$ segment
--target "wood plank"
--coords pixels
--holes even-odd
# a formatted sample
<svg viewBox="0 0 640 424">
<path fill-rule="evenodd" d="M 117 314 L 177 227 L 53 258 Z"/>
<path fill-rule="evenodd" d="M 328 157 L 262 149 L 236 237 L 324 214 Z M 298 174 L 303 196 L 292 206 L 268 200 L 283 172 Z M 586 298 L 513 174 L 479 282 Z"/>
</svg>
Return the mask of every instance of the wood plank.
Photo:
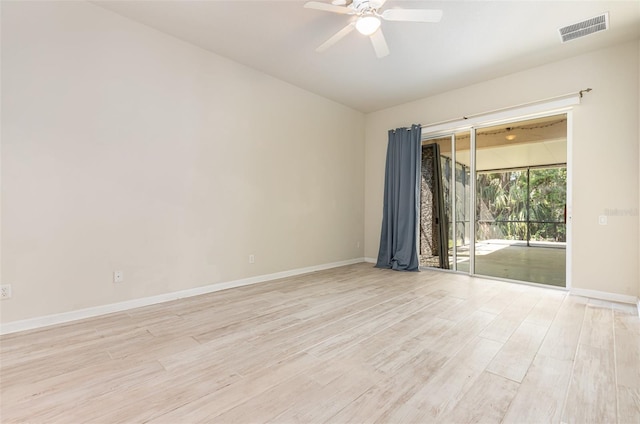
<svg viewBox="0 0 640 424">
<path fill-rule="evenodd" d="M 321 392 L 323 386 L 311 379 L 302 375 L 298 375 L 290 380 L 274 386 L 219 415 L 215 413 L 202 422 L 207 422 L 215 417 L 215 422 L 226 423 L 264 423 L 272 420 L 289 409 L 292 403 L 312 402 L 315 398 L 316 394 Z"/>
<path fill-rule="evenodd" d="M 440 419 L 441 422 L 460 423 L 501 423 L 505 414 L 519 387 L 518 383 L 491 373 L 483 372 L 478 378 L 472 386 L 451 411 Z"/>
<path fill-rule="evenodd" d="M 134 373 L 136 368 L 142 364 L 136 361 L 125 360 L 97 359 L 90 366 L 80 367 L 65 373 L 48 378 L 32 379 L 18 383 L 12 378 L 6 379 L 12 384 L 0 384 L 0 398 L 4 403 L 13 404 L 21 402 L 29 402 L 35 405 L 43 398 L 48 397 L 53 398 L 58 394 L 68 391 L 80 390 L 84 387 L 84 391 L 89 392 L 96 381 L 106 381 L 115 380 L 118 373 L 125 378 Z M 143 365 L 154 371 L 163 371 L 162 366 L 156 362 Z"/>
<path fill-rule="evenodd" d="M 318 360 L 307 354 L 303 353 L 289 358 L 233 383 L 221 389 L 189 402 L 163 414 L 159 414 L 149 422 L 154 423 L 203 422 L 208 422 L 213 418 L 230 410 L 282 383 L 290 380 L 309 369 L 319 364 Z M 292 386 L 301 380 L 290 382 Z M 306 378 L 305 383 L 312 384 Z"/>
<path fill-rule="evenodd" d="M 540 295 L 527 294 L 523 293 L 512 303 L 499 314 L 496 318 L 480 335 L 481 337 L 500 342 L 505 343 L 513 333 L 517 329 L 540 299 Z"/>
<path fill-rule="evenodd" d="M 561 306 L 568 294 L 565 292 L 551 290 L 547 290 L 544 294 L 542 300 L 536 304 L 526 317 L 524 321 L 544 326 L 549 327 L 555 318 Z"/>
<path fill-rule="evenodd" d="M 389 373 L 352 402 L 347 405 L 337 413 L 326 420 L 327 423 L 349 423 L 361 422 L 366 417 L 367 422 L 390 422 L 388 414 L 399 405 L 405 405 L 410 398 L 421 389 L 428 380 L 433 377 L 445 362 L 447 358 L 436 352 L 427 350 L 423 350 L 411 358 L 407 363 Z"/>
<path fill-rule="evenodd" d="M 398 421 L 418 411 L 418 415 L 411 419 L 420 422 L 428 422 L 440 419 L 451 411 L 473 385 L 502 346 L 502 343 L 476 337 L 451 359 L 430 378 L 422 388 L 404 404 L 398 406 L 388 417 L 392 421 Z"/>
<path fill-rule="evenodd" d="M 434 348 L 431 348 L 448 356 L 452 356 L 459 351 L 479 334 L 495 319 L 495 315 L 477 310 L 449 330 L 443 333 L 432 335 L 424 335 L 420 338 L 427 343 L 431 344 Z"/>
<path fill-rule="evenodd" d="M 587 304 L 585 310 L 584 321 L 580 335 L 579 344 L 587 345 L 604 349 L 608 349 L 614 342 L 614 333 L 613 328 L 614 324 L 613 311 L 611 307 L 601 306 L 594 306 L 591 304 Z"/>
<path fill-rule="evenodd" d="M 504 418 L 503 423 L 560 423 L 565 397 L 569 383 L 573 366 L 573 361 L 568 359 L 558 359 L 541 355 L 537 355 L 522 382 Z"/>
<path fill-rule="evenodd" d="M 583 324 L 587 300 L 588 299 L 572 295 L 566 297 L 547 333 L 539 352 L 540 355 L 553 357 L 557 359 L 562 359 L 573 360 L 575 356 L 581 329 Z"/>
<path fill-rule="evenodd" d="M 126 389 L 118 387 L 102 395 L 81 403 L 82 416 L 77 415 L 78 421 L 114 423 L 119 422 L 145 422 L 157 415 L 168 412 L 193 400 L 204 396 L 209 393 L 217 391 L 241 379 L 238 374 L 231 372 L 223 373 L 218 371 L 217 367 L 206 364 L 200 364 L 189 369 L 176 372 L 165 371 L 157 374 Z M 100 405 L 100 408 L 91 409 L 90 405 Z M 164 389 L 158 391 L 159 386 Z"/>
<path fill-rule="evenodd" d="M 333 416 L 341 410 L 347 405 L 353 402 L 372 387 L 372 380 L 369 376 L 356 372 L 349 372 L 344 374 L 328 383 L 310 396 L 297 401 L 290 402 L 290 406 L 283 412 L 269 420 L 269 422 L 276 423 L 289 423 L 294 422 L 299 423 L 320 422 L 324 422 Z"/>
<path fill-rule="evenodd" d="M 453 327 L 454 323 L 450 321 L 433 318 L 432 325 L 427 326 L 422 333 L 416 337 L 405 339 L 400 339 L 388 336 L 384 340 L 386 347 L 370 357 L 365 361 L 377 369 L 389 374 L 391 374 L 395 372 L 406 364 L 419 357 L 425 351 L 429 351 L 433 350 L 432 344 L 428 342 L 428 338 L 419 337 L 428 334 L 441 334 Z M 442 357 L 447 357 L 443 353 Z"/>
<path fill-rule="evenodd" d="M 325 419 L 324 422 L 331 423 L 345 423 L 358 422 L 364 417 L 368 417 L 368 419 L 375 419 L 396 403 L 398 392 L 403 389 L 395 387 L 390 387 L 390 384 L 374 385 L 347 405 L 333 415 Z"/>
<path fill-rule="evenodd" d="M 636 333 L 628 330 L 629 321 L 623 323 L 615 319 L 615 356 L 617 392 L 618 402 L 618 420 L 622 423 L 636 423 L 640 422 L 640 342 Z M 637 316 L 635 319 L 640 320 Z"/>
<path fill-rule="evenodd" d="M 615 330 L 615 343 L 617 380 L 617 384 L 634 389 L 640 389 L 640 343 L 634 333 L 623 330 Z"/>
<path fill-rule="evenodd" d="M 536 324 L 529 323 L 525 321 L 518 328 L 489 365 L 486 370 L 519 383 L 523 380 L 547 332 L 547 328 Z"/>
<path fill-rule="evenodd" d="M 562 418 L 563 422 L 570 423 L 605 423 L 616 422 L 617 418 L 616 403 L 616 387 L 613 351 L 581 344 L 578 348 L 572 377 Z"/>
<path fill-rule="evenodd" d="M 498 295 L 497 289 L 488 288 L 467 299 L 457 305 L 444 311 L 437 316 L 440 318 L 460 322 L 474 312 L 484 307 Z"/>
<path fill-rule="evenodd" d="M 640 389 L 627 387 L 619 385 L 617 394 L 618 396 L 618 422 L 623 423 L 640 423 Z"/>
<path fill-rule="evenodd" d="M 375 309 L 371 311 L 377 313 L 377 319 L 352 328 L 333 337 L 324 340 L 310 348 L 306 350 L 317 357 L 328 358 L 335 355 L 353 345 L 357 344 L 412 315 L 420 312 L 429 302 L 425 303 L 420 301 L 420 299 L 416 299 L 405 303 L 401 303 L 396 307 L 385 313 L 380 313 Z M 436 299 L 432 299 L 429 303 L 434 303 Z"/>
<path fill-rule="evenodd" d="M 502 289 L 488 301 L 482 304 L 479 309 L 482 311 L 498 315 L 501 313 L 517 299 L 519 291 L 508 287 Z"/>
<path fill-rule="evenodd" d="M 86 421 L 81 415 L 95 412 L 97 403 L 92 400 L 106 395 L 116 387 L 125 392 L 136 385 L 163 373 L 164 369 L 156 362 L 126 367 L 95 379 L 91 376 L 79 375 L 77 380 L 71 380 L 66 387 L 59 390 L 51 383 L 57 383 L 57 379 L 47 381 L 39 387 L 47 393 L 41 396 L 26 398 L 14 403 L 8 403 L 9 399 L 0 398 L 3 422 L 63 422 Z M 14 387 L 12 382 L 3 379 L 2 388 L 10 390 Z M 96 411 L 102 411 L 98 407 Z"/>
<path fill-rule="evenodd" d="M 640 336 L 640 318 L 636 310 L 632 313 L 624 313 L 614 309 L 615 328 L 627 331 L 635 334 Z"/>
</svg>

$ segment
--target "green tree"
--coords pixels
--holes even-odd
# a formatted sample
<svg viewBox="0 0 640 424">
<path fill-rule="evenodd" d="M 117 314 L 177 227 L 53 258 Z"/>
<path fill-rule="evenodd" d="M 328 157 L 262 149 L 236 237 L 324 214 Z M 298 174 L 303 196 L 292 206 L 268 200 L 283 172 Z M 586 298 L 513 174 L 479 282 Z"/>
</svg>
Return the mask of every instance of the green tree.
<svg viewBox="0 0 640 424">
<path fill-rule="evenodd" d="M 477 198 L 478 236 L 480 240 L 495 238 L 511 240 L 527 240 L 527 221 L 535 221 L 529 225 L 530 240 L 566 241 L 566 232 L 564 222 L 564 211 L 566 200 L 566 167 L 559 168 L 538 168 L 477 174 Z M 527 185 L 527 174 L 530 178 Z"/>
</svg>

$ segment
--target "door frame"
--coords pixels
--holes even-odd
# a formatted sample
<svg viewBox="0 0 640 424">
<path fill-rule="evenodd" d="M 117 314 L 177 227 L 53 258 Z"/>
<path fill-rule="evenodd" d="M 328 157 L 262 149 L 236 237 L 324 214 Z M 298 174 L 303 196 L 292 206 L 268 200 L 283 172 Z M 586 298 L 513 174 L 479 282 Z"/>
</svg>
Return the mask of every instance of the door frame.
<svg viewBox="0 0 640 424">
<path fill-rule="evenodd" d="M 456 271 L 448 270 L 442 271 L 462 273 L 483 278 L 487 278 L 562 290 L 570 290 L 572 286 L 572 260 L 573 242 L 572 219 L 573 189 L 573 113 L 572 106 L 580 104 L 580 97 L 576 95 L 544 103 L 537 103 L 529 106 L 512 108 L 482 115 L 477 115 L 472 119 L 465 119 L 450 121 L 423 127 L 421 141 L 425 141 L 436 138 L 452 137 L 452 160 L 455 161 L 455 133 L 470 131 L 470 163 L 472 178 L 470 179 L 471 203 L 470 233 L 472 238 L 469 248 L 469 272 L 457 271 L 456 261 Z M 566 115 L 567 123 L 567 160 L 566 164 L 567 172 L 566 203 L 566 248 L 565 271 L 565 287 L 559 287 L 537 283 L 493 277 L 475 274 L 475 245 L 476 239 L 475 228 L 476 180 L 475 176 L 476 170 L 476 131 L 486 127 L 537 118 L 553 116 L 562 114 Z M 427 268 L 431 270 L 440 270 L 436 268 Z M 455 172 L 453 185 L 455 186 Z M 455 208 L 451 212 L 455 214 Z M 456 198 L 452 196 L 453 202 Z M 453 193 L 455 197 L 455 188 Z"/>
</svg>

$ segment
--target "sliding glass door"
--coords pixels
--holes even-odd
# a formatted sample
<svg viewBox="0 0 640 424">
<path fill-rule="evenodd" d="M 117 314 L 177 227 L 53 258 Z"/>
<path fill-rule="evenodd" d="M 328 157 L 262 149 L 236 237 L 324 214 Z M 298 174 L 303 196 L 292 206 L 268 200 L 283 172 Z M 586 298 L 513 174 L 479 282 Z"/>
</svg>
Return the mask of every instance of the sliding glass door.
<svg viewBox="0 0 640 424">
<path fill-rule="evenodd" d="M 471 238 L 471 208 L 470 137 L 469 131 L 424 140 L 422 149 L 421 214 L 419 244 L 420 266 L 464 271 L 469 273 L 469 245 Z M 440 192 L 434 190 L 434 181 L 439 181 Z M 433 155 L 439 155 L 439 160 L 433 160 Z"/>
<path fill-rule="evenodd" d="M 566 266 L 567 142 L 567 115 L 558 115 L 468 130 L 424 139 L 423 144 L 423 168 L 420 239 L 420 266 L 443 268 L 477 275 L 560 286 L 565 286 Z"/>
<path fill-rule="evenodd" d="M 471 142 L 470 131 L 455 133 L 455 196 L 452 207 L 455 211 L 455 241 L 453 245 L 452 254 L 455 258 L 456 266 L 455 270 L 465 272 L 470 272 L 469 254 L 472 241 L 472 217 L 471 212 L 472 208 L 471 187 Z"/>
</svg>

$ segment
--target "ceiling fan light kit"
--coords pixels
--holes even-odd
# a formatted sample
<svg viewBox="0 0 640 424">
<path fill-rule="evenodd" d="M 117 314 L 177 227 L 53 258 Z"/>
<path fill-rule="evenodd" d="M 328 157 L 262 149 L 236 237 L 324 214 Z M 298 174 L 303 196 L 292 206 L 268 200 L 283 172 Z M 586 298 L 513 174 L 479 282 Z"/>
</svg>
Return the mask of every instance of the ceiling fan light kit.
<svg viewBox="0 0 640 424">
<path fill-rule="evenodd" d="M 380 13 L 379 9 L 384 6 L 387 0 L 334 0 L 330 3 L 312 1 L 305 3 L 304 7 L 312 9 L 347 15 L 356 15 L 355 19 L 348 23 L 348 25 L 336 33 L 316 49 L 317 53 L 324 51 L 352 31 L 354 25 L 358 32 L 370 38 L 377 57 L 381 58 L 389 54 L 389 50 L 381 28 L 381 21 L 417 22 L 430 23 L 439 22 L 442 17 L 442 10 L 416 9 L 389 9 Z"/>
<path fill-rule="evenodd" d="M 381 22 L 378 17 L 371 14 L 372 15 L 364 15 L 359 17 L 356 22 L 356 29 L 362 34 L 368 36 L 372 34 L 380 28 Z"/>
</svg>

